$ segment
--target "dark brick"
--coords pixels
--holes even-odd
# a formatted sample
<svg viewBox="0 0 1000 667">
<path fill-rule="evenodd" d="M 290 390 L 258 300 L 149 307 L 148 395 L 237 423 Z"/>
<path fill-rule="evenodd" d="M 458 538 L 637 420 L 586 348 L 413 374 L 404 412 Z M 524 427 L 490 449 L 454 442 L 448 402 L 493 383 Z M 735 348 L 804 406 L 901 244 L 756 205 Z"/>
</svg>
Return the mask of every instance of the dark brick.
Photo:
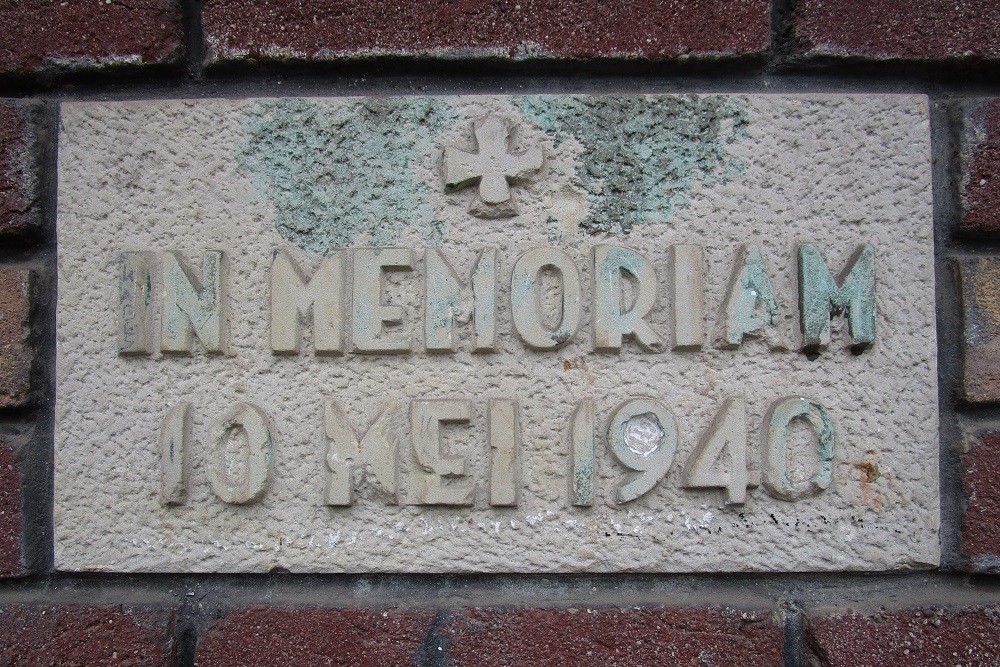
<svg viewBox="0 0 1000 667">
<path fill-rule="evenodd" d="M 1000 608 L 969 608 L 954 612 L 939 610 L 911 610 L 865 616 L 855 613 L 809 618 L 807 629 L 808 645 L 822 667 L 885 667 L 899 665 L 913 667 L 949 665 L 967 667 L 996 667 L 1000 662 Z"/>
<path fill-rule="evenodd" d="M 0 443 L 0 577 L 13 577 L 25 574 L 22 540 L 22 484 L 18 459 L 13 450 L 4 443 Z"/>
<path fill-rule="evenodd" d="M 910 60 L 935 59 L 995 59 L 1000 57 L 1000 4 L 994 0 L 886 0 L 880 3 L 869 0 L 797 0 L 793 20 L 797 52 L 815 55 L 848 56 L 879 60 L 895 59 Z"/>
<path fill-rule="evenodd" d="M 0 42 L 0 73 L 24 75 L 43 70 L 74 70 L 117 64 L 135 65 L 177 61 L 182 52 L 183 32 L 179 2 L 172 0 L 5 0 L 0 3 L 0 25 L 4 26 L 4 38 Z"/>
<path fill-rule="evenodd" d="M 247 59 L 285 59 L 322 60 L 386 55 L 466 58 L 472 56 L 507 58 L 559 57 L 582 58 L 617 56 L 659 59 L 700 56 L 763 54 L 769 43 L 769 2 L 765 0 L 623 0 L 610 6 L 601 0 L 584 0 L 568 3 L 563 0 L 374 0 L 362 3 L 350 0 L 205 0 L 204 25 L 209 61 L 231 61 Z"/>
<path fill-rule="evenodd" d="M 294 609 L 257 607 L 234 611 L 212 624 L 199 641 L 194 664 L 204 666 L 273 667 L 277 665 L 325 665 L 363 667 L 411 666 L 416 664 L 416 655 L 432 625 L 435 614 L 432 610 L 412 611 L 397 610 L 298 608 Z"/>
<path fill-rule="evenodd" d="M 37 155 L 39 148 L 31 120 L 33 107 L 28 104 L 0 99 L 0 239 L 9 235 L 21 235 L 39 227 L 41 218 L 39 201 L 39 173 Z"/>
<path fill-rule="evenodd" d="M 174 664 L 173 612 L 116 607 L 7 605 L 0 608 L 0 664 L 26 667 L 58 665 L 71 666 L 149 666 Z"/>
<path fill-rule="evenodd" d="M 1000 231 L 1000 100 L 992 100 L 974 106 L 966 116 L 963 135 L 961 192 L 963 211 L 960 230 L 964 232 L 994 234 Z"/>
<path fill-rule="evenodd" d="M 769 613 L 737 611 L 730 609 L 656 608 L 555 610 L 533 608 L 514 610 L 492 609 L 467 609 L 443 624 L 441 632 L 448 656 L 456 667 L 496 667 L 512 665 L 583 667 L 636 667 L 670 665 L 712 665 L 716 667 L 782 666 L 782 630 Z"/>
<path fill-rule="evenodd" d="M 27 402 L 30 388 L 30 371 L 33 355 L 28 341 L 29 327 L 29 294 L 30 274 L 27 270 L 0 268 L 0 408 L 21 406 Z"/>
<path fill-rule="evenodd" d="M 1000 573 L 1000 432 L 989 432 L 972 439 L 962 460 L 963 472 L 963 484 L 967 505 L 962 517 L 961 538 L 962 550 L 971 571 Z"/>
</svg>

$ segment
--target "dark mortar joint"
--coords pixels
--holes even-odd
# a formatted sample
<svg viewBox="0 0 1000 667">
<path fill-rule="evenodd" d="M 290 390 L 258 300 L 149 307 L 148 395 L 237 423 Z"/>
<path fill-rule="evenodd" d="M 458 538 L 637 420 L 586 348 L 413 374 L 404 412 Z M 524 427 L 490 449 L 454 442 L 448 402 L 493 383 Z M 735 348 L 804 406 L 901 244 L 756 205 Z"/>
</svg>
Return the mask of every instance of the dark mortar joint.
<svg viewBox="0 0 1000 667">
<path fill-rule="evenodd" d="M 198 80 L 202 77 L 206 48 L 202 23 L 204 0 L 180 0 L 184 35 L 184 46 L 188 76 Z"/>
</svg>

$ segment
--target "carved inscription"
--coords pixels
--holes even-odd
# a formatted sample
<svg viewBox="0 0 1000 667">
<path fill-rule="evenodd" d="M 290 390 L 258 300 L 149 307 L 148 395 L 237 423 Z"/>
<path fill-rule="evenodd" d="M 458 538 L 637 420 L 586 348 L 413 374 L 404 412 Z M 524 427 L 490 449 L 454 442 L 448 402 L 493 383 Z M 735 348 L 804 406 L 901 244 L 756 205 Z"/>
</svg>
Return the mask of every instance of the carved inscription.
<svg viewBox="0 0 1000 667">
<path fill-rule="evenodd" d="M 402 415 L 398 405 L 387 404 L 360 439 L 335 400 L 324 403 L 324 428 L 328 442 L 323 500 L 329 506 L 353 505 L 357 487 L 373 485 L 387 504 L 473 506 L 476 473 L 466 456 L 447 453 L 442 446 L 442 429 L 469 426 L 474 409 L 471 399 L 421 399 L 409 401 L 409 446 L 400 442 L 390 421 Z M 824 491 L 831 483 L 831 463 L 835 450 L 833 426 L 826 408 L 815 401 L 798 397 L 779 399 L 771 405 L 764 426 L 764 487 L 773 498 L 792 502 Z M 614 502 L 624 505 L 648 493 L 670 473 L 680 441 L 678 423 L 672 411 L 658 399 L 638 397 L 621 404 L 609 418 L 603 439 L 611 456 L 627 471 L 615 488 Z M 268 417 L 257 407 L 239 403 L 218 418 L 208 432 L 209 478 L 215 496 L 229 504 L 247 504 L 259 499 L 266 490 L 274 449 Z M 686 463 L 682 475 L 684 488 L 721 488 L 725 504 L 743 505 L 747 499 L 746 489 L 758 487 L 758 465 L 749 458 L 745 397 L 728 398 Z M 520 451 L 517 401 L 510 399 L 490 399 L 486 405 L 487 427 L 473 447 L 489 450 L 488 489 L 489 504 L 498 507 L 518 505 Z M 567 420 L 569 505 L 591 507 L 596 489 L 596 474 L 594 400 L 581 401 Z M 161 504 L 168 506 L 186 503 L 188 466 L 185 453 L 190 446 L 189 403 L 170 408 L 161 425 Z M 788 473 L 788 428 L 794 420 L 801 418 L 812 430 L 818 469 L 806 483 L 791 483 Z M 400 484 L 401 456 L 411 457 L 405 495 Z M 367 482 L 358 474 L 369 470 Z"/>
<path fill-rule="evenodd" d="M 310 315 L 315 354 L 340 354 L 344 348 L 345 312 L 350 311 L 350 350 L 360 354 L 397 354 L 414 352 L 419 330 L 424 352 L 454 352 L 458 347 L 460 323 L 472 321 L 473 352 L 492 352 L 496 348 L 499 268 L 497 248 L 479 249 L 469 278 L 461 280 L 442 251 L 431 247 L 422 253 L 406 248 L 359 248 L 325 257 L 312 274 L 306 274 L 285 248 L 275 251 L 270 273 L 270 342 L 275 355 L 301 354 L 301 332 Z M 668 338 L 674 351 L 700 349 L 705 342 L 703 255 L 699 245 L 671 246 L 670 281 L 672 332 L 657 332 L 647 319 L 659 299 L 660 278 L 654 266 L 638 251 L 622 246 L 597 245 L 588 268 L 593 278 L 593 350 L 620 351 L 624 340 L 632 340 L 646 353 L 664 353 Z M 561 348 L 576 337 L 584 321 L 583 280 L 579 267 L 564 250 L 538 247 L 515 258 L 510 277 L 509 309 L 513 331 L 528 348 L 541 351 Z M 869 245 L 860 246 L 836 280 L 816 247 L 803 243 L 797 250 L 799 288 L 801 348 L 808 352 L 830 343 L 830 320 L 842 313 L 848 322 L 851 346 L 860 351 L 875 342 L 875 250 Z M 224 252 L 205 251 L 200 279 L 192 276 L 174 251 L 158 254 L 162 268 L 160 348 L 165 353 L 190 354 L 195 337 L 206 353 L 224 352 L 225 316 Z M 734 272 L 720 318 L 724 333 L 719 348 L 738 348 L 745 338 L 774 325 L 779 312 L 772 286 L 758 248 L 745 245 L 737 250 Z M 149 303 L 151 267 L 157 260 L 155 253 L 122 253 L 118 311 L 118 350 L 121 355 L 145 355 L 152 344 L 155 307 Z M 419 261 L 424 271 L 424 305 L 421 311 L 407 312 L 404 306 L 386 300 L 385 283 L 388 273 L 414 273 Z M 556 318 L 550 322 L 543 308 L 547 276 L 555 280 Z M 632 301 L 625 307 L 624 281 L 631 281 Z M 350 288 L 344 275 L 351 266 Z M 413 326 L 422 317 L 422 330 Z"/>
<path fill-rule="evenodd" d="M 916 569 L 935 564 L 938 549 L 936 340 L 927 99 L 913 95 L 522 95 L 87 101 L 60 104 L 58 223 L 59 242 L 53 521 L 57 570 L 132 572 L 692 572 Z"/>
<path fill-rule="evenodd" d="M 388 504 L 472 506 L 479 480 L 487 484 L 490 506 L 517 506 L 520 492 L 520 411 L 515 396 L 487 400 L 485 429 L 474 445 L 488 453 L 488 471 L 473 470 L 468 455 L 448 451 L 443 444 L 443 429 L 470 428 L 474 402 L 464 398 L 429 398 L 409 401 L 408 408 L 389 402 L 363 432 L 358 432 L 336 398 L 323 402 L 323 429 L 327 441 L 324 505 L 351 506 L 359 484 L 373 483 Z M 408 248 L 360 248 L 323 258 L 309 275 L 286 249 L 275 250 L 269 282 L 271 298 L 270 339 L 274 355 L 301 354 L 302 325 L 310 319 L 315 354 L 340 354 L 344 351 L 345 313 L 351 312 L 351 351 L 366 354 L 395 354 L 413 352 L 412 313 L 386 300 L 384 286 L 387 272 L 414 272 L 419 255 Z M 674 350 L 699 349 L 704 343 L 703 296 L 703 253 L 698 245 L 673 246 L 669 280 L 674 330 L 662 336 L 647 321 L 660 295 L 657 269 L 635 249 L 600 244 L 592 251 L 593 299 L 593 350 L 619 352 L 627 339 L 647 353 L 664 353 L 669 338 Z M 591 507 L 597 487 L 596 443 L 603 439 L 608 451 L 627 473 L 615 487 L 615 503 L 629 503 L 651 491 L 671 471 L 680 440 L 677 417 L 660 399 L 637 396 L 614 409 L 601 439 L 595 425 L 595 400 L 583 399 L 567 417 L 569 505 Z M 454 352 L 458 346 L 458 322 L 472 322 L 472 352 L 491 353 L 496 347 L 499 258 L 496 248 L 478 250 L 469 278 L 460 278 L 443 252 L 432 247 L 423 254 L 424 285 L 423 340 L 426 352 Z M 762 428 L 764 487 L 775 498 L 792 502 L 821 492 L 830 485 L 835 433 L 827 407 L 806 398 L 783 398 L 772 403 Z M 547 350 L 563 346 L 579 332 L 584 311 L 580 270 L 567 253 L 553 247 L 526 251 L 512 265 L 509 295 L 512 327 L 528 349 Z M 829 319 L 839 313 L 847 315 L 853 348 L 874 342 L 874 249 L 862 245 L 836 281 L 815 246 L 804 244 L 798 249 L 803 350 L 829 340 Z M 161 350 L 190 355 L 195 337 L 206 354 L 223 351 L 225 281 L 223 252 L 205 251 L 200 278 L 191 275 L 175 252 L 161 253 Z M 275 450 L 269 417 L 258 407 L 242 402 L 222 413 L 203 436 L 201 446 L 209 452 L 208 478 L 214 495 L 227 504 L 251 504 L 266 493 Z M 681 478 L 685 489 L 720 488 L 725 504 L 743 504 L 759 482 L 758 465 L 750 459 L 746 398 L 728 397 L 683 467 Z M 745 337 L 773 324 L 778 309 L 772 285 L 756 246 L 743 246 L 737 250 L 732 279 L 720 317 L 725 329 L 720 348 L 737 348 Z M 153 339 L 152 268 L 158 257 L 150 252 L 124 252 L 120 260 L 119 353 L 124 356 L 147 354 Z M 161 504 L 174 507 L 187 502 L 192 408 L 186 403 L 169 408 L 161 425 Z M 791 482 L 788 472 L 788 431 L 799 419 L 815 432 L 816 469 L 807 482 Z M 543 305 L 545 271 L 555 278 L 556 321 L 546 321 Z M 408 415 L 409 446 L 400 444 L 398 421 Z M 625 280 L 632 282 L 630 302 L 625 300 Z"/>
</svg>

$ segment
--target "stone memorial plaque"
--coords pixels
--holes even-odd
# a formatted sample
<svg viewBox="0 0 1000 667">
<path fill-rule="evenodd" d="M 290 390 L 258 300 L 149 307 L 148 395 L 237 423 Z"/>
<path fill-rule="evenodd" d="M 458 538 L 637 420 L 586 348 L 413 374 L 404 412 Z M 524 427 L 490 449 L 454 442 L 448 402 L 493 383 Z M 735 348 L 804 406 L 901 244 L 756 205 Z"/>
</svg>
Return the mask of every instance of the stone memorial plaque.
<svg viewBox="0 0 1000 667">
<path fill-rule="evenodd" d="M 841 571 L 933 567 L 939 560 L 938 426 L 928 103 L 924 96 L 866 95 L 539 96 L 508 96 L 84 102 L 61 105 L 58 192 L 58 370 L 55 490 L 56 561 L 62 570 L 145 572 L 574 572 Z"/>
</svg>

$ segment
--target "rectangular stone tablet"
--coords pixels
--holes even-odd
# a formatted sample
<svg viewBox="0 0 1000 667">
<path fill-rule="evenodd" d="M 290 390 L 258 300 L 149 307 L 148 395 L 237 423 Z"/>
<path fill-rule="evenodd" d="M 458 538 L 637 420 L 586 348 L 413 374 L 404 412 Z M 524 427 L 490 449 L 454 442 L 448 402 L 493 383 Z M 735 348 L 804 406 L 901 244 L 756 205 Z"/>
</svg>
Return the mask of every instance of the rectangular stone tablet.
<svg viewBox="0 0 1000 667">
<path fill-rule="evenodd" d="M 58 334 L 55 497 L 56 564 L 60 570 L 143 572 L 678 572 L 891 570 L 934 567 L 939 561 L 938 422 L 928 99 L 911 95 L 512 96 L 67 102 L 61 108 L 58 186 Z"/>
</svg>

